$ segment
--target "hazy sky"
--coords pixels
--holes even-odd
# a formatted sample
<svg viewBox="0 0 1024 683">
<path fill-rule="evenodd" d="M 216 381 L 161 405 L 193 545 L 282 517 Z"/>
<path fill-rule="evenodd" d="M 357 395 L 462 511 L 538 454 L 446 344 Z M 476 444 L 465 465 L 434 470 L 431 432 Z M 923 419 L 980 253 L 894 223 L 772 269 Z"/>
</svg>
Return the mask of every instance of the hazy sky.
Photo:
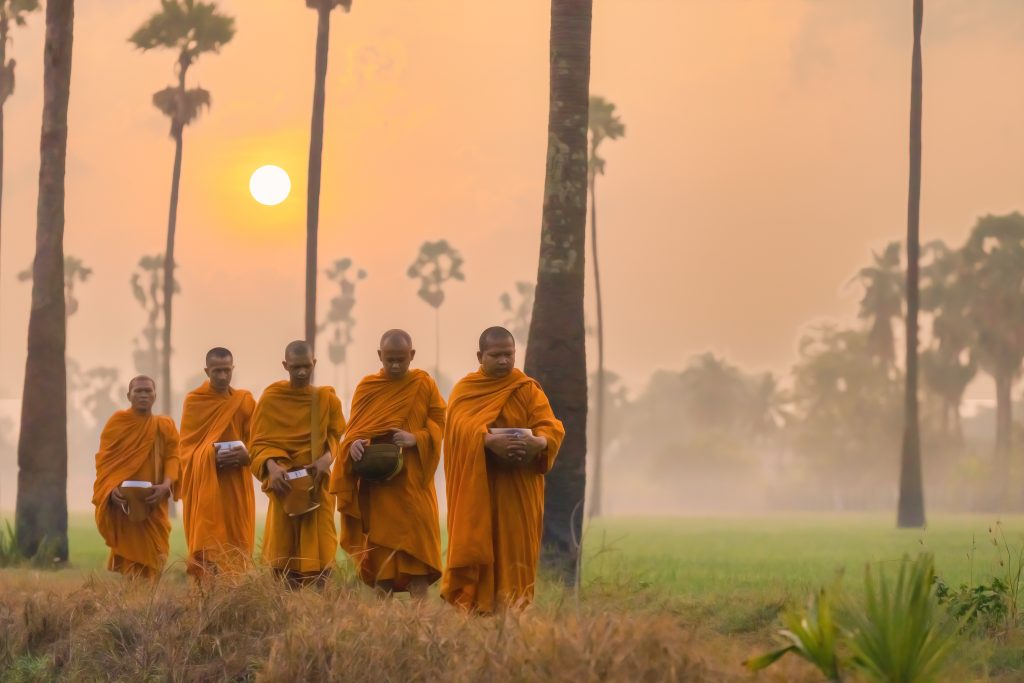
<svg viewBox="0 0 1024 683">
<path fill-rule="evenodd" d="M 905 232 L 911 16 L 909 0 L 595 0 L 591 91 L 615 102 L 627 126 L 627 138 L 606 144 L 607 172 L 598 187 L 609 366 L 639 387 L 656 367 L 681 367 L 692 354 L 713 348 L 746 368 L 784 371 L 793 363 L 798 332 L 811 320 L 853 315 L 859 291 L 843 285 L 875 248 Z M 475 337 L 484 326 L 502 322 L 499 294 L 535 276 L 544 170 L 548 89 L 548 1 L 355 0 L 351 14 L 333 14 L 328 82 L 320 247 L 321 266 L 346 255 L 370 273 L 358 287 L 356 342 L 350 352 L 353 380 L 375 368 L 375 342 L 383 329 L 400 325 L 414 333 L 424 367 L 434 364 L 433 315 L 404 273 L 423 241 L 447 237 L 466 258 L 467 283 L 452 283 L 442 313 L 444 370 L 457 376 L 473 368 Z M 213 94 L 213 107 L 186 132 L 177 250 L 182 293 L 175 303 L 176 382 L 199 372 L 206 348 L 224 344 L 235 350 L 239 384 L 257 389 L 282 376 L 279 361 L 284 343 L 302 335 L 305 185 L 316 17 L 300 0 L 224 0 L 218 5 L 237 18 L 237 37 L 218 55 L 204 56 L 189 76 Z M 78 291 L 82 307 L 69 326 L 69 354 L 85 366 L 116 365 L 131 373 L 132 341 L 145 322 L 127 283 L 140 256 L 163 251 L 173 146 L 166 121 L 149 101 L 153 92 L 171 83 L 173 54 L 137 53 L 126 37 L 159 5 L 155 0 L 78 2 L 70 118 L 66 249 L 96 271 Z M 925 22 L 923 238 L 961 242 L 979 214 L 1024 209 L 1024 40 L 1024 3 L 1017 0 L 929 0 Z M 15 397 L 21 390 L 30 289 L 14 275 L 31 262 L 34 239 L 41 93 L 42 14 L 13 35 L 18 88 L 5 109 L 6 153 L 4 200 L 0 396 Z M 293 195 L 279 207 L 260 207 L 247 194 L 248 175 L 265 162 L 280 164 L 293 176 Z M 334 291 L 323 277 L 319 296 L 323 311 Z"/>
</svg>

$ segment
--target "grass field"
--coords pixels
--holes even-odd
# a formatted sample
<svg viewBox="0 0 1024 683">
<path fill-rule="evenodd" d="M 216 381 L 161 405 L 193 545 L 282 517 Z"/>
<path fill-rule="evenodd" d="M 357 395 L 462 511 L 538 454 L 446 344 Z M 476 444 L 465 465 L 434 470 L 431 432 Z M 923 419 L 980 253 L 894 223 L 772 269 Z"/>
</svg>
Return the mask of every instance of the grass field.
<svg viewBox="0 0 1024 683">
<path fill-rule="evenodd" d="M 896 531 L 891 515 L 818 515 L 800 514 L 747 518 L 725 516 L 602 520 L 589 526 L 584 535 L 585 557 L 582 586 L 578 595 L 567 596 L 549 583 L 540 587 L 535 615 L 547 615 L 557 624 L 573 604 L 581 631 L 549 635 L 569 643 L 553 658 L 586 646 L 592 630 L 620 628 L 602 619 L 631 620 L 618 636 L 636 650 L 675 636 L 686 651 L 683 660 L 665 659 L 666 674 L 649 680 L 748 680 L 738 662 L 771 646 L 781 610 L 804 601 L 817 587 L 831 585 L 842 571 L 841 590 L 853 596 L 862 595 L 864 566 L 894 566 L 904 554 L 933 553 L 938 574 L 950 584 L 972 583 L 1003 575 L 998 548 L 991 543 L 993 530 L 1012 546 L 1024 549 L 1024 517 L 933 516 L 927 530 Z M 57 574 L 10 570 L 0 571 L 0 593 L 37 591 L 48 584 L 60 584 L 71 593 L 81 584 L 92 590 L 117 590 L 118 582 L 101 572 L 107 553 L 88 516 L 74 516 L 70 527 L 71 569 Z M 965 643 L 949 680 L 1024 681 L 1024 642 L 1017 633 L 1001 639 Z M 799 662 L 784 662 L 760 680 L 821 680 L 811 669 Z M 188 591 L 180 560 L 171 565 L 167 584 L 180 592 Z M 536 622 L 525 622 L 516 633 L 520 646 L 530 649 Z M 357 604 L 373 606 L 366 590 L 343 580 Z M 180 559 L 185 543 L 177 523 L 172 534 L 172 555 Z M 442 612 L 423 618 L 431 623 L 448 618 Z M 275 669 L 272 661 L 258 669 L 264 675 Z M 472 637 L 489 638 L 488 626 L 482 629 Z M 591 672 L 582 679 L 596 680 Z"/>
</svg>

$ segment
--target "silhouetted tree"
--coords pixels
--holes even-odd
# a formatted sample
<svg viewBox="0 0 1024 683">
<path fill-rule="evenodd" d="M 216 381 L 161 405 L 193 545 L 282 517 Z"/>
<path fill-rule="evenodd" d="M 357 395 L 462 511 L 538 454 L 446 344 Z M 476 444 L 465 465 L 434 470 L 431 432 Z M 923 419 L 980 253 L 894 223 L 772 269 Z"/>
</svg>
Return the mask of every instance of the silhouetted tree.
<svg viewBox="0 0 1024 683">
<path fill-rule="evenodd" d="M 344 365 L 345 371 L 344 396 L 349 397 L 349 382 L 347 360 L 347 350 L 353 340 L 352 330 L 356 323 L 352 315 L 352 311 L 356 302 L 355 291 L 357 282 L 367 277 L 366 271 L 362 269 L 355 270 L 354 279 L 349 279 L 349 270 L 352 266 L 351 258 L 343 258 L 336 261 L 326 272 L 327 276 L 339 286 L 339 294 L 331 299 L 325 323 L 319 327 L 319 332 L 331 327 L 332 334 L 328 349 L 331 362 L 335 368 L 335 385 L 337 385 L 337 368 Z"/>
<path fill-rule="evenodd" d="M 599 96 L 591 96 L 589 106 L 590 154 L 588 168 L 588 182 L 591 201 L 591 241 L 597 315 L 598 368 L 596 375 L 596 440 L 594 444 L 593 480 L 591 493 L 593 498 L 590 507 L 590 517 L 601 516 L 603 449 L 605 380 L 603 304 L 597 244 L 597 223 L 596 178 L 598 174 L 604 175 L 605 161 L 598 153 L 601 144 L 605 139 L 614 140 L 625 134 L 625 127 L 615 112 L 615 105 Z"/>
<path fill-rule="evenodd" d="M 975 334 L 968 311 L 971 294 L 966 288 L 963 276 L 964 258 L 961 251 L 951 249 L 941 241 L 934 241 L 924 246 L 923 252 L 928 258 L 928 263 L 922 267 L 921 309 L 931 315 L 930 346 L 922 352 L 920 358 L 922 379 L 925 385 L 941 402 L 940 429 L 943 436 L 947 436 L 951 431 L 957 443 L 962 444 L 963 438 L 960 408 L 967 387 L 977 374 L 978 364 L 971 347 Z"/>
<path fill-rule="evenodd" d="M 316 45 L 314 89 L 311 125 L 307 191 L 307 242 L 306 265 L 305 330 L 305 339 L 311 345 L 315 344 L 317 327 L 316 318 L 317 255 L 321 177 L 326 89 L 326 79 L 329 51 L 330 16 L 333 9 L 340 7 L 346 12 L 350 11 L 353 0 L 306 0 L 306 6 L 317 11 L 318 16 Z"/>
<path fill-rule="evenodd" d="M 422 244 L 416 259 L 408 268 L 407 274 L 410 279 L 420 278 L 420 288 L 416 294 L 435 310 L 436 354 L 435 372 L 438 379 L 441 375 L 440 360 L 441 343 L 439 310 L 445 299 L 444 285 L 450 280 L 465 281 L 465 276 L 461 269 L 464 261 L 459 252 L 450 245 L 447 240 L 442 239 L 435 242 L 426 241 Z"/>
<path fill-rule="evenodd" d="M 43 101 L 35 259 L 33 265 L 32 303 L 29 317 L 28 346 L 18 447 L 18 483 L 15 530 L 19 550 L 24 557 L 35 557 L 40 551 L 51 552 L 54 560 L 64 562 L 68 558 L 66 369 L 65 364 L 66 326 L 64 295 L 64 261 L 63 254 L 65 177 L 72 57 L 74 0 L 48 0 L 46 7 L 46 28 L 44 49 Z"/>
<path fill-rule="evenodd" d="M 1004 504 L 1009 503 L 1013 421 L 1012 410 L 1012 386 L 1020 375 L 1024 351 L 1024 224 L 1024 215 L 1016 213 L 1000 216 L 989 215 L 979 219 L 962 251 L 964 285 L 970 297 L 967 308 L 971 327 L 976 331 L 972 349 L 981 369 L 994 378 L 996 387 L 996 436 L 997 474 L 1003 487 L 1002 494 Z"/>
<path fill-rule="evenodd" d="M 864 288 L 864 295 L 859 306 L 858 317 L 868 322 L 870 327 L 868 335 L 869 348 L 873 356 L 880 360 L 888 368 L 894 367 L 896 362 L 896 346 L 893 328 L 894 321 L 900 320 L 903 316 L 903 307 L 905 295 L 905 273 L 901 264 L 901 244 L 897 242 L 890 242 L 881 254 L 873 252 L 873 264 L 861 269 L 853 279 L 859 281 Z"/>
<path fill-rule="evenodd" d="M 75 284 L 79 282 L 86 282 L 92 273 L 92 269 L 85 266 L 82 260 L 74 256 L 64 255 L 64 282 L 65 316 L 66 320 L 76 313 L 80 305 L 74 294 Z M 18 281 L 31 281 L 33 276 L 31 267 L 18 273 Z"/>
<path fill-rule="evenodd" d="M 507 292 L 503 293 L 499 298 L 503 310 L 510 315 L 502 324 L 514 335 L 520 353 L 525 351 L 534 302 L 535 286 L 532 282 L 515 282 L 515 287 L 518 299 L 514 304 L 512 295 Z"/>
<path fill-rule="evenodd" d="M 162 344 L 166 338 L 160 325 L 160 313 L 162 309 L 165 257 L 161 254 L 140 257 L 137 271 L 133 273 L 130 280 L 133 296 L 146 313 L 146 323 L 140 335 L 143 343 L 141 343 L 138 335 L 133 341 L 135 348 L 132 356 L 137 373 L 152 376 L 157 375 L 163 351 Z M 178 283 L 174 281 L 173 286 L 175 292 L 179 291 Z"/>
<path fill-rule="evenodd" d="M 174 276 L 175 261 L 174 254 L 182 161 L 184 128 L 197 118 L 204 107 L 208 108 L 211 103 L 210 92 L 202 88 L 186 88 L 186 76 L 189 69 L 203 53 L 216 53 L 235 35 L 234 19 L 218 12 L 215 4 L 194 0 L 160 0 L 161 9 L 147 20 L 128 40 L 144 52 L 158 47 L 177 51 L 176 64 L 178 83 L 153 94 L 153 103 L 171 121 L 170 134 L 175 143 L 164 267 L 163 326 L 163 350 L 160 387 L 162 410 L 172 415 L 172 388 L 170 368 L 173 294 L 176 290 Z"/>
<path fill-rule="evenodd" d="M 536 294 L 525 363 L 526 373 L 538 380 L 546 391 L 554 411 L 566 427 L 566 436 L 555 464 L 547 476 L 542 558 L 570 586 L 577 582 L 586 483 L 587 379 L 583 299 L 584 295 L 588 158 L 588 123 L 592 0 L 551 0 L 549 123 L 547 139 L 547 158 Z"/>
</svg>

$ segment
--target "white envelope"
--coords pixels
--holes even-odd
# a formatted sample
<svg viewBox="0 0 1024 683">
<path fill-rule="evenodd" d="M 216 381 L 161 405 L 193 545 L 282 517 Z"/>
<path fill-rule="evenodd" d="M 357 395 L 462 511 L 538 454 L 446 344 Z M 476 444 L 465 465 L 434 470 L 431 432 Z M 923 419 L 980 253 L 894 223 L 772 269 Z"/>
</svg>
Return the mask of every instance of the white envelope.
<svg viewBox="0 0 1024 683">
<path fill-rule="evenodd" d="M 219 442 L 214 442 L 214 446 L 218 453 L 221 453 L 231 449 L 232 448 L 238 446 L 244 446 L 244 442 L 236 440 L 237 441 Z"/>
</svg>

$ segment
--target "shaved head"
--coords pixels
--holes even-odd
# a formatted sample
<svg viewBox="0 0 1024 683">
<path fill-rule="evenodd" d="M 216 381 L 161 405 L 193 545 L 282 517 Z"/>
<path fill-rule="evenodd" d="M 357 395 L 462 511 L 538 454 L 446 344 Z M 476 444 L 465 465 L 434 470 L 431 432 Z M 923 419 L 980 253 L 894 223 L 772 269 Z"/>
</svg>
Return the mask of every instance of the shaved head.
<svg viewBox="0 0 1024 683">
<path fill-rule="evenodd" d="M 134 387 L 137 383 L 146 382 L 150 383 L 155 390 L 156 383 L 151 377 L 144 375 L 139 375 L 132 378 L 129 382 L 128 387 L 128 391 L 131 392 Z"/>
<path fill-rule="evenodd" d="M 233 355 L 228 349 L 221 347 L 214 347 L 208 351 L 205 357 L 205 361 L 208 368 L 214 359 L 222 360 L 229 359 L 233 360 Z"/>
<path fill-rule="evenodd" d="M 384 374 L 391 379 L 397 380 L 403 378 L 408 373 L 409 367 L 415 355 L 411 337 L 408 333 L 400 329 L 391 329 L 383 334 L 380 341 L 380 347 L 377 353 L 382 365 Z"/>
<path fill-rule="evenodd" d="M 297 340 L 288 344 L 285 350 L 285 358 L 282 362 L 282 366 L 289 374 L 289 380 L 292 388 L 301 388 L 309 386 L 313 376 L 313 372 L 316 362 L 311 345 L 305 341 Z"/>
<path fill-rule="evenodd" d="M 287 344 L 285 351 L 285 358 L 297 356 L 312 356 L 314 351 L 308 342 L 301 340 L 297 340 Z"/>
<path fill-rule="evenodd" d="M 487 328 L 480 336 L 479 341 L 479 352 L 485 352 L 489 346 L 496 343 L 502 343 L 510 341 L 514 344 L 514 337 L 510 331 L 503 327 L 497 326 Z"/>
<path fill-rule="evenodd" d="M 393 347 L 412 348 L 413 346 L 411 335 L 405 331 L 400 329 L 391 329 L 383 334 L 380 341 L 380 350 L 386 347 Z"/>
</svg>

